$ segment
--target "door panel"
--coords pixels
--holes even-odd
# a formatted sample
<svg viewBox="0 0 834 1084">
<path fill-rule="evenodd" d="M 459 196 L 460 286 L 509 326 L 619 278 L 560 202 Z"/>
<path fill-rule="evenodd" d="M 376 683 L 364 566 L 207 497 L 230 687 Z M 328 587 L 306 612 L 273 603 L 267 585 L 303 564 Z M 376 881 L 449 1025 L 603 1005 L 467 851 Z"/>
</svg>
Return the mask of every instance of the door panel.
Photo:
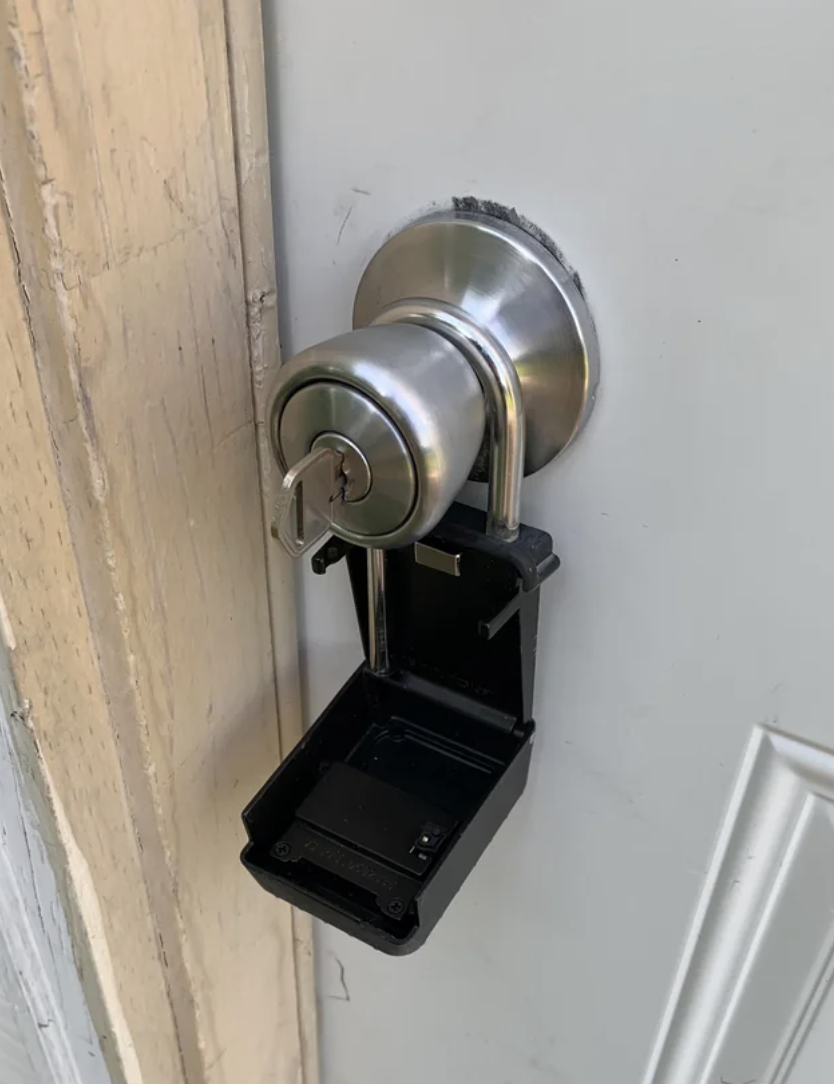
<svg viewBox="0 0 834 1084">
<path fill-rule="evenodd" d="M 646 1084 L 700 1084 L 711 1081 L 795 1082 L 820 1078 L 807 1076 L 824 1043 L 829 1058 L 834 1047 L 830 1031 L 826 1042 L 819 1023 L 830 1010 L 827 997 L 834 966 L 834 827 L 831 802 L 834 797 L 834 754 L 763 728 L 755 729 L 708 877 L 692 932 Z M 802 1050 L 813 1028 L 815 1040 Z"/>
<path fill-rule="evenodd" d="M 647 1080 L 667 1084 L 676 1065 L 686 1081 L 758 1082 L 824 966 L 828 881 L 806 871 L 827 852 L 826 804 L 774 739 L 757 730 L 762 724 L 834 748 L 831 660 L 834 514 L 829 496 L 834 443 L 834 324 L 827 318 L 834 217 L 833 8 L 821 0 L 793 4 L 714 0 L 694 5 L 607 0 L 397 4 L 267 0 L 267 42 L 286 355 L 347 328 L 360 271 L 386 235 L 425 208 L 468 193 L 514 205 L 553 237 L 582 276 L 603 349 L 601 396 L 588 428 L 566 457 L 525 482 L 524 519 L 551 532 L 564 566 L 542 595 L 536 711 L 539 731 L 529 789 L 424 949 L 410 960 L 386 960 L 330 930 L 319 931 L 324 1069 L 327 1084 L 379 1081 L 508 1084 Z M 302 605 L 307 713 L 314 718 L 357 662 L 360 650 L 346 583 L 337 569 L 322 580 L 303 573 Z M 717 917 L 695 952 L 714 974 L 687 980 L 654 1071 L 650 1059 L 691 920 L 707 882 Z M 715 842 L 741 762 L 750 781 L 722 833 L 735 850 L 749 830 L 762 857 L 743 875 L 710 872 Z M 732 920 L 750 937 L 770 900 L 774 923 L 751 960 L 750 991 L 738 981 L 743 962 L 711 964 Z M 800 828 L 783 890 L 766 873 Z M 789 966 L 791 986 L 761 1000 L 767 974 Z M 748 827 L 744 809 L 760 801 L 771 829 Z"/>
</svg>

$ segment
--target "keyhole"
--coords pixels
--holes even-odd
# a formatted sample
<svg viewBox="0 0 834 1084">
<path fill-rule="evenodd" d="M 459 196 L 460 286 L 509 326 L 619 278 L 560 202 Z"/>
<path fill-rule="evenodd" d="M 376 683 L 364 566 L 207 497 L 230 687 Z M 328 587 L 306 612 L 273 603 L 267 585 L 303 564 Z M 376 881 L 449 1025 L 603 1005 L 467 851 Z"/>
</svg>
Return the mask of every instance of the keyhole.
<svg viewBox="0 0 834 1084">
<path fill-rule="evenodd" d="M 334 432 L 326 432 L 319 435 L 313 442 L 311 450 L 326 447 L 338 452 L 342 457 L 341 471 L 345 479 L 343 498 L 347 503 L 355 503 L 365 498 L 369 493 L 372 482 L 372 476 L 369 464 L 361 449 L 351 440 L 342 434 Z"/>
</svg>

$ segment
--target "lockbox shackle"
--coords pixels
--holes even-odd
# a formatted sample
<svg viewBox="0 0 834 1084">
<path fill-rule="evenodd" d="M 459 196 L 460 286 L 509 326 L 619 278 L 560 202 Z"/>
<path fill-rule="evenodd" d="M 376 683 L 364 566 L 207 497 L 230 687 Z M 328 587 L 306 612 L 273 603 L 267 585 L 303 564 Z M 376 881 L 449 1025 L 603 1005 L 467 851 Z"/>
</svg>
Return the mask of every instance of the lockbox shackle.
<svg viewBox="0 0 834 1084">
<path fill-rule="evenodd" d="M 411 323 L 435 330 L 454 343 L 472 367 L 484 393 L 487 407 L 487 424 L 489 432 L 489 461 L 487 534 L 509 542 L 516 540 L 520 519 L 521 487 L 524 475 L 525 445 L 525 417 L 521 383 L 514 364 L 498 340 L 468 317 L 464 311 L 438 301 L 408 299 L 390 304 L 373 319 L 371 326 L 395 323 Z"/>
<path fill-rule="evenodd" d="M 489 441 L 489 471 L 486 533 L 492 537 L 511 542 L 517 538 L 520 520 L 521 487 L 524 475 L 525 419 L 521 385 L 516 368 L 498 341 L 476 325 L 461 311 L 438 302 L 408 299 L 388 305 L 372 322 L 372 326 L 399 322 L 417 324 L 437 331 L 453 342 L 471 365 L 477 376 L 486 400 Z M 367 557 L 369 636 L 369 667 L 376 673 L 383 674 L 389 671 L 385 553 L 382 549 L 370 548 Z"/>
</svg>

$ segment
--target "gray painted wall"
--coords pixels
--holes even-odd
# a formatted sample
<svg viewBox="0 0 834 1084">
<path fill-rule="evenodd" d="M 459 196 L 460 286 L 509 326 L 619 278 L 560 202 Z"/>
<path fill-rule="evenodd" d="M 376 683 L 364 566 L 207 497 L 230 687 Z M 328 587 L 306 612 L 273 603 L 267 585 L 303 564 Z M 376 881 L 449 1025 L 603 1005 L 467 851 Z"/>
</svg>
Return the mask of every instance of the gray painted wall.
<svg viewBox="0 0 834 1084">
<path fill-rule="evenodd" d="M 16 1003 L 13 1000 L 14 994 L 5 988 L 9 976 L 4 975 L 0 982 L 0 1080 L 5 1084 L 40 1084 L 34 1070 L 18 1015 L 21 1011 L 25 1011 L 22 1000 Z"/>
<path fill-rule="evenodd" d="M 64 910 L 47 850 L 51 827 L 39 818 L 33 785 L 18 754 L 15 738 L 26 741 L 25 724 L 8 671 L 6 656 L 0 644 L 0 1084 L 109 1084 L 110 1080 L 80 982 Z"/>
</svg>

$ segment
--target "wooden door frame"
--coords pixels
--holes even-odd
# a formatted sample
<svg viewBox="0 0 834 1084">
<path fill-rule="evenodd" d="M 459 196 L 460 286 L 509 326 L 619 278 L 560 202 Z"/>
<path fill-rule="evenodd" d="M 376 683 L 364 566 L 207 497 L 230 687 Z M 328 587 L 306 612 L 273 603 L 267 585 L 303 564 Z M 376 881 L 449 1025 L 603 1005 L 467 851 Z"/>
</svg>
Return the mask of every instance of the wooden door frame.
<svg viewBox="0 0 834 1084">
<path fill-rule="evenodd" d="M 20 703 L 15 736 L 56 829 L 53 864 L 63 894 L 82 982 L 110 1073 L 128 1084 L 317 1084 L 317 1053 L 310 921 L 260 892 L 238 866 L 241 806 L 301 731 L 293 578 L 265 530 L 275 483 L 260 424 L 265 383 L 279 360 L 260 0 L 145 0 L 136 6 L 97 0 L 2 0 L 0 159 L 0 379 L 0 620 Z"/>
</svg>

